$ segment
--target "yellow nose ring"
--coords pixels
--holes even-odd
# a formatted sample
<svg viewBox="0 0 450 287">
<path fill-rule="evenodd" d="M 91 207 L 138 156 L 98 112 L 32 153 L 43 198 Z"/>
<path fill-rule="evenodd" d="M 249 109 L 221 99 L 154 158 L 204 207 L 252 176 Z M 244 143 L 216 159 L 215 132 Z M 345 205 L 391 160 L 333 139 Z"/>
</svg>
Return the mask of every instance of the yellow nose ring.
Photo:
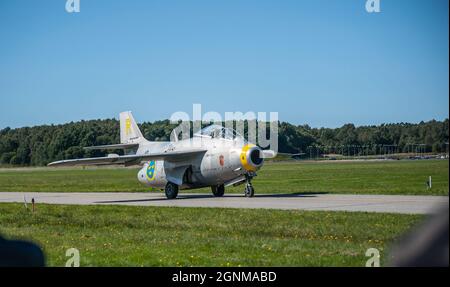
<svg viewBox="0 0 450 287">
<path fill-rule="evenodd" d="M 247 153 L 249 149 L 255 146 L 256 145 L 251 144 L 247 144 L 242 148 L 240 156 L 240 160 L 243 167 L 248 171 L 256 171 L 256 167 L 255 167 L 248 162 Z"/>
</svg>

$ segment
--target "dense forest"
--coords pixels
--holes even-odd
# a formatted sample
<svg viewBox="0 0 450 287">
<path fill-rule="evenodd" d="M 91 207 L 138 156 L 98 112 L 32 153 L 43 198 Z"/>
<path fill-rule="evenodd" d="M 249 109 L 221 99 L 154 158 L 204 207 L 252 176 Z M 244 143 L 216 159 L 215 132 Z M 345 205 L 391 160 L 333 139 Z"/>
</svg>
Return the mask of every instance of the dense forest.
<svg viewBox="0 0 450 287">
<path fill-rule="evenodd" d="M 312 128 L 307 125 L 294 125 L 284 122 L 279 122 L 279 151 L 290 153 L 311 153 L 314 148 L 314 153 L 320 154 L 333 152 L 346 155 L 365 154 L 377 154 L 388 151 L 405 152 L 415 152 L 419 147 L 422 152 L 446 152 L 448 148 L 449 129 L 448 118 L 443 121 L 437 121 L 421 122 L 417 124 L 403 123 L 356 127 L 352 124 L 346 124 L 339 128 Z M 41 166 L 55 160 L 106 155 L 104 151 L 83 150 L 85 146 L 110 144 L 119 142 L 119 122 L 114 119 L 75 122 L 59 125 L 48 125 L 11 129 L 7 127 L 0 131 L 0 165 L 24 165 Z M 175 126 L 165 119 L 164 121 L 146 122 L 139 125 L 144 136 L 149 140 L 165 141 L 170 139 L 170 134 Z"/>
</svg>

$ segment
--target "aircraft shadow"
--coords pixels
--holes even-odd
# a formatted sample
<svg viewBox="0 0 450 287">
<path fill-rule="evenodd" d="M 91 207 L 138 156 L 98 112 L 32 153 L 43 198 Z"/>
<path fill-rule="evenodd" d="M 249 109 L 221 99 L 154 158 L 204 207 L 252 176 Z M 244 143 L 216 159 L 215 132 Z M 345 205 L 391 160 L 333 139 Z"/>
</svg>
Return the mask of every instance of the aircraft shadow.
<svg viewBox="0 0 450 287">
<path fill-rule="evenodd" d="M 327 194 L 330 192 L 295 192 L 293 193 L 272 194 L 255 194 L 255 197 L 263 197 L 276 198 L 303 197 L 317 197 L 317 195 Z"/>
<path fill-rule="evenodd" d="M 328 192 L 316 192 L 312 193 L 298 192 L 293 193 L 273 194 L 257 194 L 253 197 L 260 198 L 286 198 L 293 197 L 291 198 L 300 197 L 316 197 L 321 194 L 328 194 Z M 113 203 L 122 203 L 143 202 L 147 202 L 164 201 L 168 200 L 162 193 L 160 198 L 154 198 L 122 200 L 116 200 L 98 201 L 93 203 L 106 203 L 104 204 Z M 195 199 L 214 198 L 214 196 L 209 194 L 180 194 L 175 200 L 191 199 Z M 232 194 L 225 194 L 224 197 L 244 197 L 240 194 L 234 193 Z"/>
</svg>

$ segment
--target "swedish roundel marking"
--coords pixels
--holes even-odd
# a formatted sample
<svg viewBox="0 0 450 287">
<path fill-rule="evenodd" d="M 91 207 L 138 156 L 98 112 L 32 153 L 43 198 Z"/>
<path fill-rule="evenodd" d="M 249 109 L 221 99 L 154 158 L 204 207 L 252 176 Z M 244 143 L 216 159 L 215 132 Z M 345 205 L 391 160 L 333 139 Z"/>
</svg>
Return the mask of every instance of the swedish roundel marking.
<svg viewBox="0 0 450 287">
<path fill-rule="evenodd" d="M 146 172 L 147 179 L 150 181 L 153 181 L 155 178 L 155 161 L 149 161 Z"/>
</svg>

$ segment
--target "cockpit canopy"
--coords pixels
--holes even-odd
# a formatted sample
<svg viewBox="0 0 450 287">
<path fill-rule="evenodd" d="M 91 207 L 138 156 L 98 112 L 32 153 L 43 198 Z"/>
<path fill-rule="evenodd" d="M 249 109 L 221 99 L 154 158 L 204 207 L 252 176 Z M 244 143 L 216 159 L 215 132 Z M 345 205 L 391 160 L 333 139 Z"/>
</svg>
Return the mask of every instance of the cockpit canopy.
<svg viewBox="0 0 450 287">
<path fill-rule="evenodd" d="M 224 127 L 220 125 L 214 125 L 216 124 L 205 127 L 198 132 L 194 134 L 194 136 L 199 137 L 220 138 L 231 140 L 244 140 L 244 138 L 238 133 L 233 129 Z"/>
</svg>

